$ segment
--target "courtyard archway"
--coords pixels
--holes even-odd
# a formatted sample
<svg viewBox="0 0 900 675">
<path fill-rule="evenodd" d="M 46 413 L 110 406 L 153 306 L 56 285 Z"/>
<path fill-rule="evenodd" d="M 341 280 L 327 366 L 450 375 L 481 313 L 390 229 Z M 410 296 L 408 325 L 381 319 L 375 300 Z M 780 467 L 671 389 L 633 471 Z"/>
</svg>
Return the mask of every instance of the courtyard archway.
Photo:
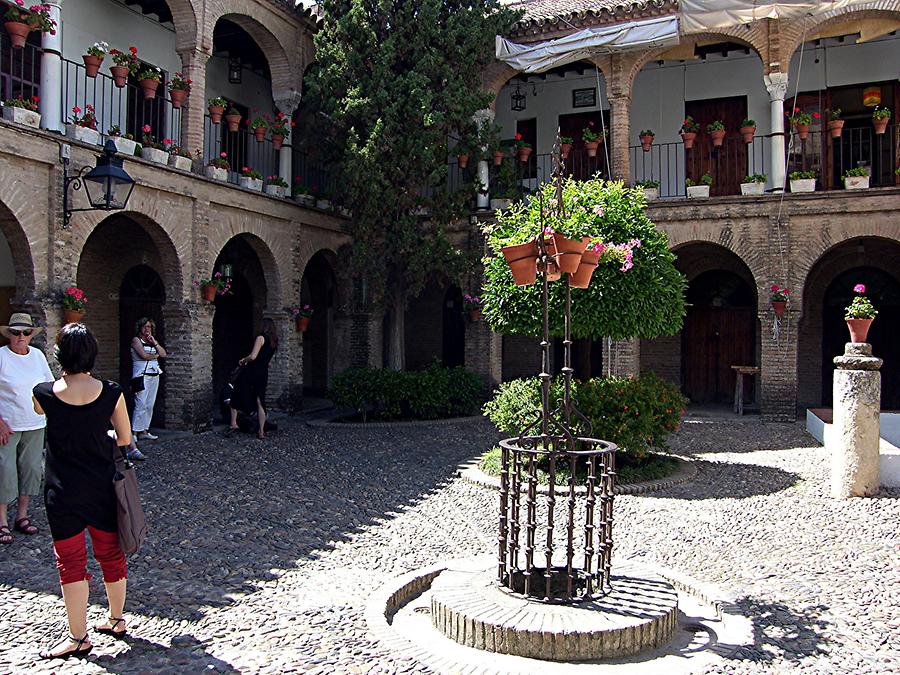
<svg viewBox="0 0 900 675">
<path fill-rule="evenodd" d="M 310 305 L 314 313 L 303 338 L 303 395 L 319 396 L 324 395 L 330 383 L 334 368 L 334 342 L 333 329 L 336 283 L 333 265 L 334 254 L 329 251 L 320 251 L 312 256 L 304 271 L 301 283 L 301 305 Z"/>
</svg>

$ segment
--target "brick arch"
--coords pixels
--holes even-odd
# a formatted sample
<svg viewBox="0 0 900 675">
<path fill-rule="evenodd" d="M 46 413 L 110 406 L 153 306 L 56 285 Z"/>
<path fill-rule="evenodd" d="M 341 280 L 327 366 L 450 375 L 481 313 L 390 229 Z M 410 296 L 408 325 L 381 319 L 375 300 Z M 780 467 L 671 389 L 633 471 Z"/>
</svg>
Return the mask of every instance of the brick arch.
<svg viewBox="0 0 900 675">
<path fill-rule="evenodd" d="M 234 239 L 241 239 L 248 244 L 255 254 L 262 268 L 264 281 L 266 286 L 266 300 L 265 311 L 280 311 L 285 304 L 282 288 L 290 288 L 290 245 L 286 242 L 274 242 L 271 225 L 267 226 L 257 218 L 249 223 L 242 220 L 237 226 L 229 222 L 227 216 L 223 215 L 223 220 L 219 220 L 216 224 L 221 225 L 209 234 L 209 250 L 215 252 L 210 259 L 217 260 L 228 243 Z M 229 214 L 237 219 L 240 215 Z"/>
<path fill-rule="evenodd" d="M 0 233 L 5 237 L 10 248 L 14 265 L 16 290 L 15 295 L 16 299 L 23 300 L 34 296 L 36 289 L 36 278 L 31 244 L 29 242 L 29 238 L 17 217 L 13 212 L 4 202 L 0 200 Z"/>
<path fill-rule="evenodd" d="M 176 51 L 195 48 L 199 43 L 201 38 L 197 18 L 197 13 L 194 7 L 194 0 L 165 0 L 172 15 L 176 36 Z"/>
<path fill-rule="evenodd" d="M 764 259 L 760 252 L 753 244 L 742 237 L 736 237 L 726 222 L 724 226 L 720 223 L 711 221 L 698 223 L 692 228 L 687 229 L 680 227 L 671 229 L 666 228 L 670 249 L 677 254 L 689 246 L 699 244 L 712 245 L 730 253 L 744 264 L 750 275 L 750 280 L 757 293 L 757 298 L 761 297 L 768 279 L 768 271 L 762 268 Z"/>
<path fill-rule="evenodd" d="M 493 110 L 496 110 L 496 101 L 503 86 L 519 72 L 501 61 L 493 61 L 481 73 L 482 87 L 485 91 L 494 95 L 489 107 Z"/>
<path fill-rule="evenodd" d="M 786 70 L 787 64 L 804 39 L 804 35 L 809 35 L 850 20 L 857 20 L 869 18 L 881 18 L 900 19 L 900 0 L 876 0 L 874 1 L 833 10 L 818 16 L 805 16 L 801 19 L 794 19 L 790 21 L 781 21 L 779 29 L 779 52 L 781 56 L 782 69 Z"/>
</svg>

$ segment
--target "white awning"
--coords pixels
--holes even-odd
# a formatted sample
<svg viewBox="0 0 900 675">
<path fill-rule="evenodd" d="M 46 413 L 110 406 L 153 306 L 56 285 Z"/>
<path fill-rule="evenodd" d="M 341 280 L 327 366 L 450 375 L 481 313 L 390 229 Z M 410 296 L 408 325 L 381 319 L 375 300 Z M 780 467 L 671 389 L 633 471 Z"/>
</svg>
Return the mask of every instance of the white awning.
<svg viewBox="0 0 900 675">
<path fill-rule="evenodd" d="M 678 43 L 678 17 L 671 15 L 650 20 L 631 22 L 603 27 L 589 28 L 561 38 L 532 45 L 523 45 L 511 42 L 498 35 L 496 39 L 496 57 L 519 72 L 538 73 L 600 54 L 623 50 L 666 46 Z"/>
<path fill-rule="evenodd" d="M 765 18 L 778 19 L 794 19 L 809 15 L 817 16 L 848 7 L 863 9 L 867 6 L 877 10 L 884 3 L 877 0 L 828 0 L 824 1 L 804 0 L 784 0 L 780 2 L 752 2 L 737 0 L 680 0 L 681 29 L 684 34 L 703 32 L 748 23 Z"/>
</svg>

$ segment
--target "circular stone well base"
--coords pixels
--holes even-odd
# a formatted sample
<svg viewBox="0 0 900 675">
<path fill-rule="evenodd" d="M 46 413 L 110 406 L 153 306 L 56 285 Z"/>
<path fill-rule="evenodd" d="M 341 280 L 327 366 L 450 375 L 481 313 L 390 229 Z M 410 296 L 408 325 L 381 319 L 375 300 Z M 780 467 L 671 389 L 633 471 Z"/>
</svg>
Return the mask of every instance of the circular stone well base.
<svg viewBox="0 0 900 675">
<path fill-rule="evenodd" d="M 678 596 L 674 587 L 660 576 L 640 567 L 613 568 L 610 592 L 600 598 L 571 605 L 550 604 L 522 599 L 502 590 L 496 580 L 496 565 L 478 570 L 448 569 L 434 579 L 431 589 L 431 612 L 433 625 L 447 637 L 462 645 L 492 652 L 553 661 L 582 661 L 626 657 L 667 644 L 672 638 L 678 622 Z"/>
</svg>

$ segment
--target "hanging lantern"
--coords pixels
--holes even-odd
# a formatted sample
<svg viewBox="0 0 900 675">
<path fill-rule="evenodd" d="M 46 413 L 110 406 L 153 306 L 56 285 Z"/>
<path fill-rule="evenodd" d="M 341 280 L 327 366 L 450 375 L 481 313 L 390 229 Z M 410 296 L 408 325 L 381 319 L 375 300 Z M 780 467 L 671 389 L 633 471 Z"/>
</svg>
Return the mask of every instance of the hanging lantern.
<svg viewBox="0 0 900 675">
<path fill-rule="evenodd" d="M 511 111 L 524 111 L 526 107 L 527 98 L 526 94 L 521 91 L 519 83 L 517 82 L 515 91 L 511 95 Z"/>
<path fill-rule="evenodd" d="M 863 92 L 863 104 L 867 107 L 873 107 L 881 104 L 881 89 L 877 86 L 873 86 L 871 87 L 866 87 Z"/>
</svg>

